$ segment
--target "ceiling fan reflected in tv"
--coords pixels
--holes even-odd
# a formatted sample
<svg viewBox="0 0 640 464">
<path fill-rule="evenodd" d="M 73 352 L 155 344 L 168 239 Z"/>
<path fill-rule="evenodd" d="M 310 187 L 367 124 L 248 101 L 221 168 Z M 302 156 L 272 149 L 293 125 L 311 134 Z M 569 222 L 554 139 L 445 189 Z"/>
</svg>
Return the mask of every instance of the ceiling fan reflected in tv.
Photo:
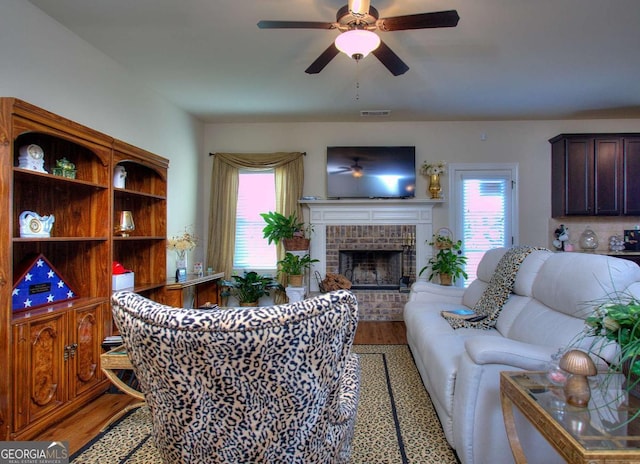
<svg viewBox="0 0 640 464">
<path fill-rule="evenodd" d="M 415 146 L 384 146 L 380 147 L 350 146 L 327 147 L 327 198 L 331 199 L 350 198 L 413 198 L 415 194 L 416 171 L 415 166 Z"/>
</svg>

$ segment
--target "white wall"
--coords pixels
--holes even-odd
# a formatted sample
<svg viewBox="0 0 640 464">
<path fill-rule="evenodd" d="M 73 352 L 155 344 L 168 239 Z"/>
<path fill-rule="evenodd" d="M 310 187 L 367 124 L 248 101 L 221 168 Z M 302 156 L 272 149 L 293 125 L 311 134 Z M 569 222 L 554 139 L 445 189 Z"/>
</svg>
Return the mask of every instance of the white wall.
<svg viewBox="0 0 640 464">
<path fill-rule="evenodd" d="M 201 237 L 203 226 L 197 213 L 204 207 L 198 194 L 199 186 L 194 180 L 198 178 L 198 158 L 203 152 L 203 137 L 204 125 L 144 86 L 119 65 L 28 2 L 21 0 L 0 0 L 0 96 L 16 97 L 124 141 L 170 159 L 168 187 L 168 235 L 180 234 L 186 225 L 194 225 Z M 167 265 L 170 274 L 174 272 L 175 258 L 168 255 Z M 195 250 L 194 258 L 201 260 L 204 255 L 201 250 Z"/>
<path fill-rule="evenodd" d="M 550 145 L 547 141 L 557 134 L 575 132 L 640 132 L 640 119 L 626 120 L 510 121 L 490 122 L 413 122 L 311 123 L 209 124 L 205 130 L 205 147 L 208 152 L 249 152 L 306 151 L 304 195 L 325 196 L 325 169 L 326 147 L 332 145 L 416 145 L 417 166 L 426 160 L 435 161 L 444 160 L 449 163 L 514 162 L 519 164 L 520 244 L 549 246 L 548 224 L 551 213 L 550 184 Z M 448 225 L 448 204 L 434 207 L 434 230 Z M 202 194 L 208 195 L 211 158 L 202 170 L 202 182 L 207 191 Z M 417 196 L 426 198 L 427 180 L 418 175 Z M 448 186 L 443 184 L 445 193 Z M 484 133 L 486 140 L 481 140 Z"/>
</svg>

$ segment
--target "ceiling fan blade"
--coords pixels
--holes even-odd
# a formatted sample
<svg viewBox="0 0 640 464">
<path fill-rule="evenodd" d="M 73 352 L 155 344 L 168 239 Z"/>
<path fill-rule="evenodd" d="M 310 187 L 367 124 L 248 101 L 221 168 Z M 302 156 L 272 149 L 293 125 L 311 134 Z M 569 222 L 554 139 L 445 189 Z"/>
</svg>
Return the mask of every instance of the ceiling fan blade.
<svg viewBox="0 0 640 464">
<path fill-rule="evenodd" d="M 449 10 L 447 11 L 435 12 L 384 18 L 377 21 L 377 25 L 380 30 L 387 31 L 407 30 L 414 29 L 434 28 L 455 27 L 460 19 L 456 10 Z"/>
<path fill-rule="evenodd" d="M 395 76 L 401 75 L 410 69 L 383 41 L 381 41 L 379 47 L 372 51 L 371 53 L 378 58 L 381 63 Z"/>
<path fill-rule="evenodd" d="M 306 29 L 335 29 L 337 24 L 333 23 L 325 22 L 302 21 L 284 21 L 260 20 L 257 24 L 260 29 L 297 29 L 301 28 Z"/>
<path fill-rule="evenodd" d="M 330 46 L 305 70 L 306 73 L 311 74 L 316 74 L 322 71 L 327 64 L 340 52 L 332 41 Z"/>
</svg>

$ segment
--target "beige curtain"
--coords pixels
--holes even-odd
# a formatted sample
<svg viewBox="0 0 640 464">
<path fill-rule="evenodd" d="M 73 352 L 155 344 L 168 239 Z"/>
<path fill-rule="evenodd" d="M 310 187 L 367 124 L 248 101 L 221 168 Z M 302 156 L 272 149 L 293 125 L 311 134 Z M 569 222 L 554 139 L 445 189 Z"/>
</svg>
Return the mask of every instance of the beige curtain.
<svg viewBox="0 0 640 464">
<path fill-rule="evenodd" d="M 304 180 L 303 161 L 304 152 L 281 152 L 269 154 L 259 153 L 253 154 L 215 153 L 212 169 L 207 262 L 217 272 L 225 272 L 225 278 L 231 278 L 235 243 L 236 211 L 238 188 L 239 169 L 252 169 L 257 170 L 274 169 L 276 189 L 276 210 L 287 216 L 294 211 L 302 221 L 302 213 L 298 200 L 301 198 Z M 278 259 L 282 259 L 284 251 L 280 244 L 278 250 Z"/>
</svg>

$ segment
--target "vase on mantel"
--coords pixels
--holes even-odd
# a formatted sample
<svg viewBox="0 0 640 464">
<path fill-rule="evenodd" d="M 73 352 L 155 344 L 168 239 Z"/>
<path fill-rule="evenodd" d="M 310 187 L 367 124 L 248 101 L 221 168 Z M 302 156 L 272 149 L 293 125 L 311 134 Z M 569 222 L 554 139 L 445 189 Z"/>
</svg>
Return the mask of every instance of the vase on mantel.
<svg viewBox="0 0 640 464">
<path fill-rule="evenodd" d="M 440 178 L 439 174 L 430 174 L 429 178 L 430 180 L 429 191 L 431 200 L 432 199 L 439 199 L 440 197 L 441 189 L 440 182 Z"/>
<path fill-rule="evenodd" d="M 182 269 L 186 270 L 187 268 L 187 251 L 185 250 L 176 250 L 176 269 Z"/>
</svg>

